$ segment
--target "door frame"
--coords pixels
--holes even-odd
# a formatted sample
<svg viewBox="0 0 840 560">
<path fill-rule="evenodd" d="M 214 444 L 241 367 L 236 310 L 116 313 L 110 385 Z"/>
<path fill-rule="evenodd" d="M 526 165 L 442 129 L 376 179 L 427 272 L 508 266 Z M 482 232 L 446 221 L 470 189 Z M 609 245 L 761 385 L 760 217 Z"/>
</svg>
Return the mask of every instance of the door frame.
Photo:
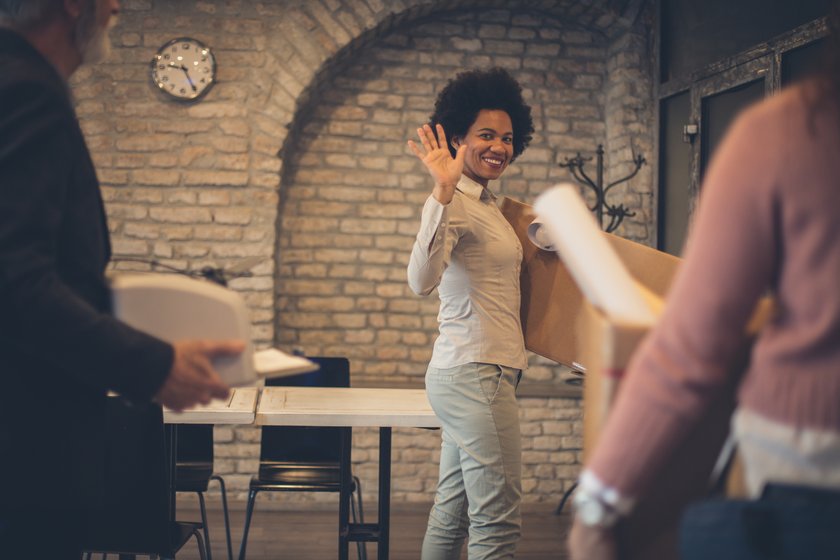
<svg viewBox="0 0 840 560">
<path fill-rule="evenodd" d="M 706 98 L 758 79 L 764 78 L 765 96 L 771 95 L 781 90 L 781 65 L 784 54 L 827 36 L 829 31 L 827 18 L 819 18 L 731 57 L 725 58 L 689 74 L 656 84 L 656 150 L 660 158 L 663 150 L 659 133 L 660 119 L 659 110 L 663 101 L 671 96 L 688 91 L 690 96 L 690 124 L 698 124 L 698 130 L 691 140 L 690 150 L 688 228 L 690 229 L 701 185 L 701 170 L 702 158 L 701 149 L 704 130 L 702 119 L 702 101 Z M 657 172 L 655 177 L 656 191 L 654 216 L 659 217 L 659 198 L 662 186 L 660 176 Z M 655 72 L 660 75 L 659 33 L 656 33 Z M 655 227 L 657 248 L 659 247 L 660 227 L 658 222 Z M 661 11 L 657 5 L 657 30 L 661 24 L 660 19 Z"/>
<path fill-rule="evenodd" d="M 698 126 L 697 134 L 691 139 L 690 158 L 689 209 L 689 222 L 693 215 L 702 183 L 703 167 L 704 159 L 710 155 L 703 153 L 703 148 L 707 125 L 704 121 L 704 100 L 759 80 L 764 80 L 764 97 L 771 95 L 775 90 L 773 86 L 774 78 L 778 73 L 778 69 L 773 62 L 774 58 L 770 55 L 765 55 L 720 72 L 697 82 L 690 90 L 690 122 Z"/>
</svg>

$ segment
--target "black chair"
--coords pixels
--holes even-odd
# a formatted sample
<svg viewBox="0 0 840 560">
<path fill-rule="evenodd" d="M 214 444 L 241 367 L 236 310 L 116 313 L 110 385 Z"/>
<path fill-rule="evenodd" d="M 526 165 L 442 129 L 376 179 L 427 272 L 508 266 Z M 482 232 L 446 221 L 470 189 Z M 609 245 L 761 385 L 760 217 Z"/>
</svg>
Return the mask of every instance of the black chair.
<svg viewBox="0 0 840 560">
<path fill-rule="evenodd" d="M 340 492 L 340 441 L 342 428 L 327 427 L 263 426 L 258 474 L 251 481 L 244 529 L 239 556 L 239 560 L 245 560 L 248 533 L 257 493 L 263 491 L 285 491 Z M 345 358 L 308 358 L 319 365 L 319 370 L 303 374 L 266 380 L 266 386 L 350 387 L 349 361 Z M 364 522 L 360 482 L 354 475 L 352 492 L 357 496 L 359 521 Z M 357 548 L 360 559 L 367 559 L 365 544 L 358 541 Z M 351 495 L 350 504 L 354 522 L 356 522 L 356 508 Z"/>
<path fill-rule="evenodd" d="M 213 474 L 214 455 L 213 446 L 213 424 L 180 424 L 176 426 L 177 438 L 175 485 L 176 492 L 194 492 L 198 496 L 208 560 L 212 560 L 211 544 L 204 495 L 208 490 L 209 482 L 215 479 L 220 486 L 225 525 L 227 549 L 229 560 L 233 558 L 228 505 L 224 481 L 220 476 Z"/>
<path fill-rule="evenodd" d="M 204 543 L 200 532 L 201 524 L 173 521 L 170 506 L 169 472 L 162 410 L 159 406 L 150 404 L 132 404 L 118 397 L 109 397 L 108 402 L 107 459 L 105 507 L 94 514 L 84 537 L 84 550 L 93 552 L 156 556 L 172 559 L 191 537 L 195 537 L 201 560 L 206 558 Z"/>
</svg>

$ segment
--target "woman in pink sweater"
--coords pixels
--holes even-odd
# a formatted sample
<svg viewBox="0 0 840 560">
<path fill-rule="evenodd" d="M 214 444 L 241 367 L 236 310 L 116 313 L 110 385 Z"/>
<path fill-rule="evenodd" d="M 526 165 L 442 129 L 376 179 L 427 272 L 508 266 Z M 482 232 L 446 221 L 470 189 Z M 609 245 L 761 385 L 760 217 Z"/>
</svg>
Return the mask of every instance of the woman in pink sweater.
<svg viewBox="0 0 840 560">
<path fill-rule="evenodd" d="M 632 359 L 611 416 L 581 478 L 575 498 L 578 512 L 569 542 L 573 560 L 592 560 L 616 558 L 612 527 L 654 483 L 668 454 L 698 421 L 706 408 L 727 384 L 730 365 L 744 339 L 745 326 L 759 298 L 769 292 L 777 302 L 775 316 L 762 330 L 753 349 L 750 365 L 738 390 L 738 408 L 731 423 L 745 467 L 747 486 L 760 511 L 746 526 L 724 522 L 726 504 L 702 506 L 683 530 L 682 558 L 840 558 L 840 428 L 840 92 L 837 42 L 832 45 L 834 61 L 821 77 L 793 87 L 747 110 L 736 120 L 709 168 L 684 262 L 669 294 L 665 314 Z"/>
</svg>

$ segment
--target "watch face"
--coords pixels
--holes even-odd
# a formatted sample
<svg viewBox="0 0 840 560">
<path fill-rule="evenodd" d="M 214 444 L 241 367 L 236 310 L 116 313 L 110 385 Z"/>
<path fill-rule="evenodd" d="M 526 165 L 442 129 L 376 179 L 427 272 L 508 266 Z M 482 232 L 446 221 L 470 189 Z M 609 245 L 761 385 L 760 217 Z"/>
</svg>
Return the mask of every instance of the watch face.
<svg viewBox="0 0 840 560">
<path fill-rule="evenodd" d="M 595 500 L 582 500 L 575 502 L 576 514 L 584 525 L 589 526 L 600 526 L 604 521 L 606 512 L 602 504 Z"/>
<path fill-rule="evenodd" d="M 215 81 L 216 66 L 214 57 L 209 47 L 192 38 L 179 38 L 170 41 L 160 48 L 151 62 L 151 74 L 153 81 L 162 91 L 179 100 L 196 100 L 206 93 L 211 87 Z"/>
<path fill-rule="evenodd" d="M 575 508 L 575 515 L 585 526 L 595 527 L 608 528 L 614 525 L 618 519 L 618 515 L 616 511 L 596 497 L 589 494 L 586 491 L 579 488 L 574 496 L 573 501 Z"/>
</svg>

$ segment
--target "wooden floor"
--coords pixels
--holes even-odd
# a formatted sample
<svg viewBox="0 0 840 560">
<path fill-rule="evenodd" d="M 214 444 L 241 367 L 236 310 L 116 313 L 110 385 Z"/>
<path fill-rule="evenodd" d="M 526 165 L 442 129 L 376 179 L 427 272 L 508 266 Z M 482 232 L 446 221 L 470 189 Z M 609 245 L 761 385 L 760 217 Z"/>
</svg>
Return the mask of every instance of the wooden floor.
<svg viewBox="0 0 840 560">
<path fill-rule="evenodd" d="M 304 511 L 300 512 L 257 510 L 253 517 L 247 547 L 247 559 L 252 560 L 270 560 L 288 559 L 301 560 L 325 560 L 337 558 L 337 511 Z M 524 509 L 522 538 L 516 556 L 517 560 L 566 560 L 565 542 L 570 520 L 568 511 L 557 517 L 548 505 L 526 505 Z M 424 505 L 410 506 L 396 506 L 392 509 L 390 559 L 395 560 L 418 560 L 429 508 Z M 213 560 L 227 559 L 223 519 L 218 503 L 210 503 L 209 510 Z M 244 510 L 235 510 L 230 513 L 234 556 L 238 556 L 244 522 Z M 181 551 L 177 560 L 193 560 L 199 558 L 195 541 L 191 541 Z M 179 520 L 199 520 L 200 516 L 197 510 L 180 507 L 178 516 Z M 376 559 L 376 543 L 367 543 L 367 556 L 372 560 Z M 350 559 L 357 559 L 355 544 L 351 544 Z M 375 516 L 375 509 L 370 509 L 370 516 Z M 466 549 L 461 556 L 466 559 Z"/>
</svg>

